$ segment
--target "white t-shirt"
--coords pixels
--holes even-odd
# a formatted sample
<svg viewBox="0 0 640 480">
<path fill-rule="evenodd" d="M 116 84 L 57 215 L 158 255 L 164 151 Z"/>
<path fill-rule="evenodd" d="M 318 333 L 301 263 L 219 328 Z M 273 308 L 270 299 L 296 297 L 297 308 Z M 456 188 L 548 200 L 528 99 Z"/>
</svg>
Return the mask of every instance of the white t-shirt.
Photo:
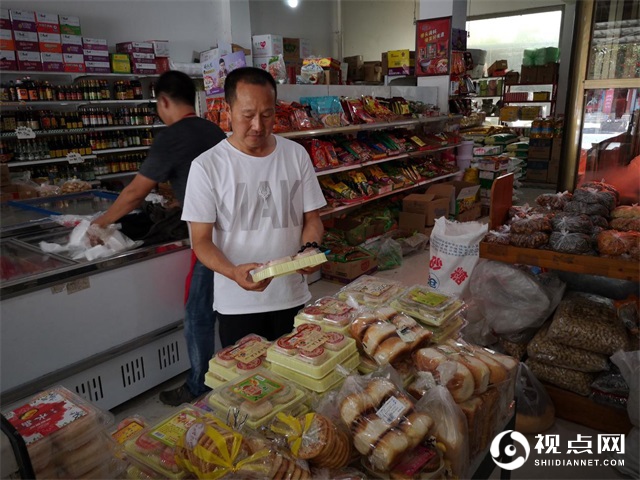
<svg viewBox="0 0 640 480">
<path fill-rule="evenodd" d="M 326 204 L 308 153 L 301 145 L 276 135 L 276 148 L 269 156 L 255 157 L 242 153 L 225 139 L 193 160 L 188 179 L 182 217 L 186 221 L 215 224 L 213 239 L 216 245 L 234 265 L 255 262 L 262 263 L 297 253 L 300 247 L 304 213 L 321 208 Z M 233 281 L 216 272 L 214 282 L 214 309 L 223 314 L 242 314 L 284 310 L 304 303 L 311 298 L 305 278 L 297 273 L 275 278 L 264 292 L 252 292 L 244 290 Z"/>
</svg>

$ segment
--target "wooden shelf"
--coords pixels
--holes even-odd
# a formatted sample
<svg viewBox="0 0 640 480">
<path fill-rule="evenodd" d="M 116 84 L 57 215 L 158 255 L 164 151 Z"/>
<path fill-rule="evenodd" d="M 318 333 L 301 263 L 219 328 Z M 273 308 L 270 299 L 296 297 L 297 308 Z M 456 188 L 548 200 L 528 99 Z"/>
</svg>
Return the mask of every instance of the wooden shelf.
<svg viewBox="0 0 640 480">
<path fill-rule="evenodd" d="M 556 413 L 556 417 L 608 433 L 615 434 L 627 434 L 630 430 L 632 426 L 626 409 L 621 409 L 600 404 L 588 398 L 549 384 L 543 384 L 554 404 Z"/>
<path fill-rule="evenodd" d="M 640 265 L 635 261 L 622 259 L 560 253 L 555 251 L 525 248 L 481 242 L 480 247 L 480 257 L 483 258 L 507 263 L 531 265 L 551 269 L 591 275 L 597 275 L 636 282 L 640 282 Z"/>
</svg>

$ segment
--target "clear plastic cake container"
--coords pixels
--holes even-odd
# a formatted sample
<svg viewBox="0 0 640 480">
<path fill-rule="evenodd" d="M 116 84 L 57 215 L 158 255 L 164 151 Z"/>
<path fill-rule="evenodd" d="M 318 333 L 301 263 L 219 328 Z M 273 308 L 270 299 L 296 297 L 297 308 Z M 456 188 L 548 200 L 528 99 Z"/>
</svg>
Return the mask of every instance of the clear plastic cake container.
<svg viewBox="0 0 640 480">
<path fill-rule="evenodd" d="M 252 278 L 255 283 L 269 278 L 292 274 L 299 270 L 319 265 L 328 261 L 324 252 L 320 252 L 312 255 L 302 257 L 296 259 L 295 257 L 289 261 L 272 265 L 267 264 L 254 270 L 252 274 Z"/>
</svg>

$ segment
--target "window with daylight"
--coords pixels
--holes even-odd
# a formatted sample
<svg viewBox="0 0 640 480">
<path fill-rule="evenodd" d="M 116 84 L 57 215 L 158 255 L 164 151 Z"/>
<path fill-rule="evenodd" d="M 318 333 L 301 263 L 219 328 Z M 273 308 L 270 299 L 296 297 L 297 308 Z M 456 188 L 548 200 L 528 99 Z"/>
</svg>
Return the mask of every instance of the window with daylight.
<svg viewBox="0 0 640 480">
<path fill-rule="evenodd" d="M 528 13 L 467 21 L 466 28 L 469 33 L 467 48 L 486 50 L 485 71 L 496 60 L 507 60 L 509 70 L 520 71 L 524 50 L 559 46 L 562 17 L 562 9 L 536 13 Z M 564 52 L 567 56 L 569 52 Z"/>
</svg>

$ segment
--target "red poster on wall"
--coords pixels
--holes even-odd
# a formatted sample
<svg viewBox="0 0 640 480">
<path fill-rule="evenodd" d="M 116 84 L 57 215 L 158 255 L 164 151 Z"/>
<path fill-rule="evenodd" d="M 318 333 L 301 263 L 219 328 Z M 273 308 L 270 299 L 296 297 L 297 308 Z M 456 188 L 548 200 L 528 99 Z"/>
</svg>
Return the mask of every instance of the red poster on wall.
<svg viewBox="0 0 640 480">
<path fill-rule="evenodd" d="M 415 71 L 416 76 L 430 76 L 449 75 L 450 69 L 451 23 L 451 17 L 441 17 L 441 18 L 418 20 L 416 24 L 416 48 Z"/>
</svg>

